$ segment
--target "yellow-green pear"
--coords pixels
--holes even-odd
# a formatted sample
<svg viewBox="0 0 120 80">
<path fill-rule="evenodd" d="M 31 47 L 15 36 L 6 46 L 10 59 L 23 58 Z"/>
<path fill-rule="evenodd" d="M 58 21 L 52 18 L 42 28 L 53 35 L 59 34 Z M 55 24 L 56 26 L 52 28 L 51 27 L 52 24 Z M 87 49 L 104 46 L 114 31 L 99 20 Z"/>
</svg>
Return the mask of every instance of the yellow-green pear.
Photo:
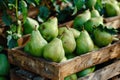
<svg viewBox="0 0 120 80">
<path fill-rule="evenodd" d="M 89 10 L 87 10 L 82 13 L 76 16 L 73 23 L 73 27 L 78 30 L 82 30 L 83 28 L 84 23 L 90 19 L 91 18 L 91 14 Z"/>
<path fill-rule="evenodd" d="M 38 57 L 42 57 L 43 51 L 44 46 L 48 43 L 47 42 L 42 36 L 38 30 L 33 30 L 31 34 L 29 42 L 25 45 L 24 50 L 26 52 L 33 56 Z"/>
<path fill-rule="evenodd" d="M 93 50 L 94 48 L 94 44 L 90 36 L 86 30 L 82 30 L 84 31 L 81 31 L 80 36 L 77 38 L 76 43 L 76 51 L 78 55 L 80 55 L 88 52 Z"/>
<path fill-rule="evenodd" d="M 35 28 L 35 26 L 38 30 L 39 24 L 35 19 L 28 17 L 27 18 L 24 24 L 23 23 L 24 34 L 30 34 Z"/>
<path fill-rule="evenodd" d="M 58 21 L 56 17 L 52 17 L 50 18 L 45 22 L 40 25 L 39 30 L 44 38 L 48 41 L 50 41 L 55 38 L 57 37 L 58 33 Z"/>
<path fill-rule="evenodd" d="M 62 41 L 60 39 L 56 38 L 55 38 L 44 47 L 43 56 L 45 59 L 50 60 L 55 62 L 59 62 L 65 57 L 65 53 L 63 48 Z"/>
<path fill-rule="evenodd" d="M 65 51 L 65 54 L 67 55 L 71 54 L 75 49 L 76 47 L 76 43 L 73 33 L 68 29 L 70 28 L 62 27 L 60 28 L 59 29 L 59 35 L 58 35 L 62 41 L 63 47 Z"/>
</svg>

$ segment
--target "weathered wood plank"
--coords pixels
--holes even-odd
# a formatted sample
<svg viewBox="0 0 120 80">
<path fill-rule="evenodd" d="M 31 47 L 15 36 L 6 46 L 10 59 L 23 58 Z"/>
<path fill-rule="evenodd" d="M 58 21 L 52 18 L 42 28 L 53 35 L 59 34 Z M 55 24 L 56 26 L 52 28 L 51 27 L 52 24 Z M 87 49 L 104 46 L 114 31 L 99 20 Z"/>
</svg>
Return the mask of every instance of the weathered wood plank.
<svg viewBox="0 0 120 80">
<path fill-rule="evenodd" d="M 115 17 L 105 18 L 104 17 L 104 21 L 105 23 L 112 22 L 116 20 L 120 19 L 120 16 L 113 16 Z"/>
<path fill-rule="evenodd" d="M 118 61 L 117 61 L 113 63 L 112 64 L 105 67 L 101 69 L 96 71 L 96 72 L 89 74 L 89 75 L 82 78 L 77 79 L 80 80 L 107 80 L 119 74 L 120 74 L 120 60 Z"/>
<path fill-rule="evenodd" d="M 111 59 L 113 59 L 119 57 L 120 57 L 120 41 L 118 42 L 116 42 L 116 43 L 106 47 L 99 49 L 101 50 L 90 52 L 89 53 L 79 56 L 78 56 L 65 62 L 61 63 L 50 62 L 46 61 L 43 59 L 31 57 L 32 56 L 28 55 L 22 51 L 14 49 L 10 50 L 8 50 L 8 55 L 10 63 L 11 63 L 25 69 L 41 75 L 42 76 L 44 76 L 50 78 L 54 80 L 64 80 L 64 76 L 65 77 L 73 73 L 75 73 L 84 69 L 95 65 L 98 64 L 102 63 Z"/>
</svg>

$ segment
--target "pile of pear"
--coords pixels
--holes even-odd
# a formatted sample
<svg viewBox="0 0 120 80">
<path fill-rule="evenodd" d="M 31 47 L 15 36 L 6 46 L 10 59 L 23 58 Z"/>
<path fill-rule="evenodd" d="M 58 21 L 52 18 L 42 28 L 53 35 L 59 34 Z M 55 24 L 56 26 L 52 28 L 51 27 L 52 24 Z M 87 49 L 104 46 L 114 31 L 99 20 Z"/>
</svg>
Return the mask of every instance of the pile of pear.
<svg viewBox="0 0 120 80">
<path fill-rule="evenodd" d="M 24 48 L 24 51 L 30 55 L 34 56 L 35 57 L 40 57 L 45 59 L 49 61 L 59 62 L 64 61 L 65 57 L 67 59 L 72 58 L 79 55 L 84 54 L 91 51 L 95 50 L 99 48 L 104 47 L 110 44 L 113 40 L 113 35 L 109 33 L 104 30 L 100 30 L 97 28 L 96 27 L 100 25 L 104 25 L 103 20 L 103 16 L 100 16 L 99 12 L 93 8 L 93 10 L 87 10 L 82 13 L 77 15 L 74 19 L 73 23 L 73 27 L 66 26 L 60 27 L 58 27 L 58 19 L 55 17 L 51 17 L 46 21 L 40 24 L 35 20 L 31 18 L 28 17 L 26 21 L 23 26 L 24 26 L 24 33 L 27 34 L 31 34 L 29 42 L 27 42 Z M 103 40 L 105 41 L 102 41 Z"/>
<path fill-rule="evenodd" d="M 64 62 L 77 56 L 88 53 L 88 52 L 97 50 L 102 47 L 104 47 L 112 43 L 113 39 L 113 35 L 105 30 L 100 30 L 102 29 L 96 28 L 100 25 L 104 25 L 103 20 L 103 16 L 100 16 L 99 12 L 93 8 L 91 11 L 89 10 L 84 11 L 83 13 L 79 14 L 74 18 L 73 22 L 73 26 L 71 27 L 68 26 L 58 27 L 58 19 L 55 17 L 51 17 L 46 21 L 40 24 L 35 20 L 29 17 L 27 19 L 23 26 L 24 32 L 24 34 L 30 34 L 30 39 L 26 44 L 24 47 L 24 51 L 29 55 L 39 58 L 43 58 L 48 61 L 53 62 L 58 62 L 56 63 Z M 74 75 L 75 80 L 77 80 L 76 74 L 73 74 L 73 75 L 66 77 L 66 80 L 70 78 L 70 77 Z M 89 68 L 91 69 L 88 69 L 88 73 L 93 72 L 93 69 Z M 82 75 L 84 72 L 83 70 L 83 73 L 79 72 L 79 75 Z M 85 69 L 85 72 L 87 75 L 86 71 Z"/>
</svg>

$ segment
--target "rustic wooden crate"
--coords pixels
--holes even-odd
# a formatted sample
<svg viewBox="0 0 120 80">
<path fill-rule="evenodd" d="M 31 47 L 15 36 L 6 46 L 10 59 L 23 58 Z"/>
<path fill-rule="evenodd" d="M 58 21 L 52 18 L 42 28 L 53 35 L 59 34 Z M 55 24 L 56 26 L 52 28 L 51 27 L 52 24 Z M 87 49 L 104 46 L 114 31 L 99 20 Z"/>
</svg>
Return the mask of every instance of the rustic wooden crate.
<svg viewBox="0 0 120 80">
<path fill-rule="evenodd" d="M 10 49 L 8 51 L 8 56 L 10 63 L 18 66 L 24 69 L 40 75 L 51 79 L 54 80 L 64 80 L 64 76 L 65 77 L 73 73 L 75 73 L 89 67 L 105 62 L 115 58 L 120 57 L 120 41 L 117 42 L 113 44 L 106 47 L 104 47 L 100 49 L 97 51 L 93 51 L 83 55 L 79 56 L 76 57 L 67 61 L 62 63 L 58 63 L 47 61 L 41 58 L 36 58 L 29 55 L 23 51 L 23 48 L 25 44 L 29 39 L 29 36 L 31 35 L 26 35 L 25 38 L 21 38 L 20 42 L 18 39 L 19 43 L 19 46 L 21 46 L 16 48 Z M 110 18 L 105 20 L 105 22 L 109 23 L 107 22 L 114 23 L 111 21 L 119 20 L 120 18 L 119 16 L 118 16 L 113 19 Z M 73 23 L 73 21 L 71 21 L 64 24 L 58 26 L 60 27 L 64 25 L 69 25 L 67 26 L 71 27 Z M 108 25 L 113 25 L 111 24 L 110 24 Z M 118 27 L 116 28 L 119 28 L 120 26 Z"/>
<path fill-rule="evenodd" d="M 106 65 L 106 66 L 101 68 L 97 70 L 94 70 L 96 71 L 84 77 L 79 78 L 78 80 L 120 80 L 120 75 L 117 74 L 120 74 L 120 60 L 117 60 L 115 61 L 110 64 Z M 11 75 L 10 76 L 11 80 L 35 80 L 33 79 L 38 78 L 40 80 L 50 80 L 46 78 L 44 78 L 33 73 L 29 72 L 25 70 L 23 70 L 19 68 L 16 68 L 11 70 Z M 103 65 L 105 64 L 100 64 Z"/>
<path fill-rule="evenodd" d="M 8 52 L 8 56 L 10 63 L 18 66 L 22 68 L 35 73 L 45 77 L 49 78 L 53 80 L 64 80 L 64 76 L 65 77 L 73 73 L 75 73 L 89 67 L 102 63 L 115 58 L 120 57 L 120 41 L 119 41 L 115 43 L 106 47 L 104 47 L 100 49 L 97 51 L 93 51 L 83 55 L 79 56 L 76 57 L 65 62 L 60 63 L 50 62 L 45 60 L 41 58 L 36 58 L 29 55 L 23 51 L 22 52 L 22 48 L 20 47 L 12 49 L 9 49 Z"/>
</svg>

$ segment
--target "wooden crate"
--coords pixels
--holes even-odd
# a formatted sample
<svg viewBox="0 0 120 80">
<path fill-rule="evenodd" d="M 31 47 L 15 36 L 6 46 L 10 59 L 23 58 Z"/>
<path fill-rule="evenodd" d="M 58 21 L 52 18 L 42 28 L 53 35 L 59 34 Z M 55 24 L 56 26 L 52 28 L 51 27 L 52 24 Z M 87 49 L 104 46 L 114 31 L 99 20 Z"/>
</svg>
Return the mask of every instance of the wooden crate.
<svg viewBox="0 0 120 80">
<path fill-rule="evenodd" d="M 29 35 L 25 36 L 27 37 L 21 38 L 21 40 L 19 42 L 19 46 L 21 46 L 16 48 L 10 49 L 8 49 L 8 56 L 10 63 L 15 65 L 19 67 L 29 71 L 35 73 L 44 77 L 45 77 L 49 78 L 53 80 L 64 80 L 64 76 L 65 77 L 69 75 L 80 71 L 84 69 L 95 65 L 100 64 L 102 63 L 110 60 L 113 59 L 120 57 L 120 41 L 116 42 L 113 44 L 106 47 L 104 47 L 100 49 L 97 51 L 93 51 L 83 55 L 78 56 L 65 62 L 59 63 L 58 63 L 47 61 L 41 58 L 36 58 L 29 55 L 23 51 L 23 48 L 25 44 L 29 39 Z M 71 27 L 73 23 L 73 21 L 71 21 L 64 24 L 58 26 L 60 27 L 64 25 L 69 25 L 67 26 Z M 109 23 L 114 23 L 112 22 L 120 18 L 118 17 L 120 16 L 117 16 L 117 19 L 112 19 L 114 20 L 109 19 L 106 19 L 107 24 L 109 21 L 112 21 Z M 100 76 L 100 75 L 102 72 L 98 75 Z M 108 24 L 108 25 L 112 25 L 110 24 Z M 119 28 L 118 26 L 117 28 Z M 94 80 L 94 78 L 92 79 Z M 85 80 L 84 78 L 83 80 Z M 101 78 L 100 80 L 102 80 Z"/>
<path fill-rule="evenodd" d="M 103 67 L 97 70 L 94 70 L 96 71 L 84 77 L 79 78 L 78 80 L 120 80 L 120 75 L 117 74 L 120 74 L 120 60 L 117 60 L 110 63 L 111 64 L 106 65 Z M 28 71 L 20 69 L 21 68 L 16 68 L 11 70 L 11 75 L 10 76 L 11 80 L 32 80 L 36 79 L 41 80 L 48 80 L 50 79 L 44 78 Z M 100 65 L 104 65 L 105 63 L 104 64 L 100 64 Z"/>
<path fill-rule="evenodd" d="M 8 56 L 10 63 L 18 66 L 24 69 L 35 73 L 45 77 L 49 78 L 53 80 L 64 80 L 64 76 L 65 77 L 73 73 L 75 73 L 89 67 L 102 63 L 115 58 L 120 57 L 120 41 L 119 41 L 115 43 L 106 47 L 104 47 L 100 49 L 97 51 L 93 51 L 83 55 L 79 56 L 76 57 L 65 62 L 60 63 L 50 62 L 45 60 L 41 58 L 36 58 L 29 55 L 23 51 L 22 52 L 22 48 L 20 47 L 12 49 L 9 49 L 8 52 Z"/>
</svg>

